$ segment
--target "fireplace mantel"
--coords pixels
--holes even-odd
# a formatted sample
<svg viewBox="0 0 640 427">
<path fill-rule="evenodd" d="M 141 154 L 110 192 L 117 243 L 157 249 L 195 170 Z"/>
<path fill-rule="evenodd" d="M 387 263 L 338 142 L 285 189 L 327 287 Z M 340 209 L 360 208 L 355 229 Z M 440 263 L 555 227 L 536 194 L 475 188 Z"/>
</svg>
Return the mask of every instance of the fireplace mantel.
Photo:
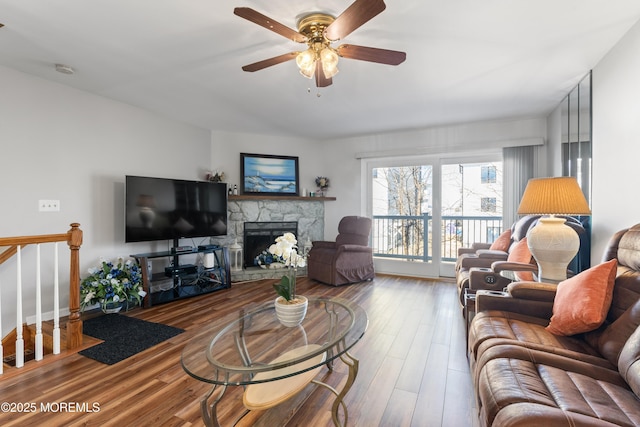
<svg viewBox="0 0 640 427">
<path fill-rule="evenodd" d="M 280 196 L 258 195 L 232 195 L 228 196 L 228 201 L 238 201 L 261 200 L 277 200 L 300 201 L 308 201 L 312 202 L 317 201 L 334 201 L 337 199 L 334 197 L 313 197 L 291 196 Z"/>
</svg>

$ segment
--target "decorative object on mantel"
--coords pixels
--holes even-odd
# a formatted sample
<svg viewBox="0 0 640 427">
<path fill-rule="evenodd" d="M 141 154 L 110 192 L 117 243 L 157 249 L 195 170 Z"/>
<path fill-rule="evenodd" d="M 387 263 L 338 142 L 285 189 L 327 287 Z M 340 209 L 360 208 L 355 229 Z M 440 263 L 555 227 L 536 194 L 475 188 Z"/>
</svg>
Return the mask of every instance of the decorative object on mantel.
<svg viewBox="0 0 640 427">
<path fill-rule="evenodd" d="M 115 263 L 101 259 L 101 266 L 88 269 L 89 275 L 80 282 L 81 310 L 88 306 L 99 304 L 103 312 L 108 313 L 119 312 L 124 306 L 127 310 L 130 304 L 140 304 L 146 293 L 143 289 L 141 269 L 136 262 L 119 257 Z"/>
<path fill-rule="evenodd" d="M 223 182 L 225 178 L 225 176 L 224 172 L 220 172 L 217 171 L 213 172 L 208 172 L 205 177 L 205 180 L 212 182 Z"/>
<path fill-rule="evenodd" d="M 315 179 L 316 186 L 318 187 L 318 192 L 320 196 L 320 197 L 324 197 L 327 189 L 329 186 L 329 178 L 322 176 L 320 176 Z"/>
<path fill-rule="evenodd" d="M 245 195 L 250 194 L 256 194 L 276 196 L 299 196 L 299 176 L 298 157 L 256 154 L 240 153 L 241 157 L 241 194 Z"/>
<path fill-rule="evenodd" d="M 283 260 L 286 267 L 286 272 L 282 277 L 279 283 L 274 283 L 274 289 L 279 296 L 275 299 L 275 306 L 276 314 L 279 320 L 284 326 L 289 327 L 297 326 L 305 317 L 308 305 L 308 299 L 303 296 L 296 295 L 296 276 L 298 267 L 306 267 L 306 257 L 297 253 L 297 240 L 293 233 L 284 233 L 283 235 L 276 238 L 276 243 L 270 246 L 269 252 Z"/>
</svg>

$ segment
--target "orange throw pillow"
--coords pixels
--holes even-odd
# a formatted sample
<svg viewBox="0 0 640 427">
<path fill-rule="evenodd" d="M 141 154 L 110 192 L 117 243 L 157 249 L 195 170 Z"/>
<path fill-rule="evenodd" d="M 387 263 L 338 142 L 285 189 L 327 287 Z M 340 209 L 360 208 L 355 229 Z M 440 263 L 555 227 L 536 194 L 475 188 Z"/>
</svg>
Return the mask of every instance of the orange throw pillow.
<svg viewBox="0 0 640 427">
<path fill-rule="evenodd" d="M 497 250 L 507 252 L 510 246 L 511 242 L 511 229 L 509 229 L 502 233 L 491 245 L 489 249 L 492 250 Z"/>
<path fill-rule="evenodd" d="M 527 238 L 525 237 L 516 243 L 511 251 L 508 256 L 507 261 L 511 262 L 524 263 L 528 264 L 531 263 L 532 255 L 528 247 L 527 242 Z M 516 278 L 520 281 L 534 281 L 533 273 L 526 271 L 516 271 L 514 273 Z"/>
<path fill-rule="evenodd" d="M 573 277 L 559 283 L 553 306 L 553 313 L 550 323 L 546 329 L 556 335 L 567 336 L 590 331 L 599 327 L 605 320 L 612 301 L 613 288 L 617 269 L 617 260 L 613 259 L 584 271 Z"/>
</svg>

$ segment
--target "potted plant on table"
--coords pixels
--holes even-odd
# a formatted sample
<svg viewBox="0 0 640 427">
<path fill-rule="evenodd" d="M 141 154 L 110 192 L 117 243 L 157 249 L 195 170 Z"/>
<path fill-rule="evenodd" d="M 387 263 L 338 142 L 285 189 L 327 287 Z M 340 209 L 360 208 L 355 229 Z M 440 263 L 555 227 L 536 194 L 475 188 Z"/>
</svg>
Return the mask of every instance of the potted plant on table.
<svg viewBox="0 0 640 427">
<path fill-rule="evenodd" d="M 80 287 L 81 305 L 82 311 L 87 306 L 99 304 L 104 313 L 115 313 L 120 311 L 124 305 L 127 310 L 130 304 L 140 304 L 146 293 L 143 289 L 142 282 L 142 276 L 139 265 L 135 262 L 120 257 L 114 262 L 101 259 L 101 266 L 88 269 L 89 275 L 81 281 Z"/>
<path fill-rule="evenodd" d="M 297 241 L 293 233 L 286 233 L 276 239 L 276 243 L 269 247 L 268 252 L 283 260 L 286 268 L 286 273 L 282 276 L 281 280 L 273 285 L 278 296 L 275 301 L 276 314 L 283 325 L 288 327 L 297 326 L 304 318 L 306 314 L 308 303 L 308 298 L 296 294 L 296 276 L 298 268 L 306 266 L 306 261 L 305 256 L 298 253 Z"/>
</svg>

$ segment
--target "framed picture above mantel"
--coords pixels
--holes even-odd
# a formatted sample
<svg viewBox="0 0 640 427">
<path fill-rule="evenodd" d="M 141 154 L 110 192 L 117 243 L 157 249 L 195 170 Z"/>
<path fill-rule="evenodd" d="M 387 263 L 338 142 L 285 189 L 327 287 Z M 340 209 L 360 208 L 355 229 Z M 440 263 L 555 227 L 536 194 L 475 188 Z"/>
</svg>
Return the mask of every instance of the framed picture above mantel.
<svg viewBox="0 0 640 427">
<path fill-rule="evenodd" d="M 299 196 L 299 176 L 298 157 L 273 155 L 240 153 L 241 159 L 241 195 L 284 196 Z"/>
</svg>

